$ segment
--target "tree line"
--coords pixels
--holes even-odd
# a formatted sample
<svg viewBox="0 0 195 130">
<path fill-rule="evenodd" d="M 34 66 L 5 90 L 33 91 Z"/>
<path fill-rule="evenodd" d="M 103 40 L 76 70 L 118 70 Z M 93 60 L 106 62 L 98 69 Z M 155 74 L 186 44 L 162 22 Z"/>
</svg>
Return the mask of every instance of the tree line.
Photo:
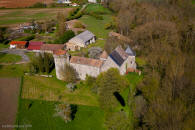
<svg viewBox="0 0 195 130">
<path fill-rule="evenodd" d="M 195 21 L 195 6 L 191 0 L 138 0 L 105 0 L 105 6 L 111 9 L 115 14 L 115 19 L 116 19 L 114 27 L 117 32 L 126 36 L 133 40 L 129 45 L 135 48 L 138 57 L 142 57 L 147 63 L 143 68 L 144 78 L 142 82 L 137 86 L 135 95 L 133 100 L 134 104 L 131 109 L 133 110 L 134 114 L 134 129 L 170 129 L 174 130 L 183 129 L 194 129 L 194 112 L 195 105 L 194 101 L 195 97 L 194 92 L 195 86 L 194 82 L 195 72 Z M 117 44 L 115 40 L 109 39 L 105 46 L 109 46 L 110 49 Z"/>
</svg>

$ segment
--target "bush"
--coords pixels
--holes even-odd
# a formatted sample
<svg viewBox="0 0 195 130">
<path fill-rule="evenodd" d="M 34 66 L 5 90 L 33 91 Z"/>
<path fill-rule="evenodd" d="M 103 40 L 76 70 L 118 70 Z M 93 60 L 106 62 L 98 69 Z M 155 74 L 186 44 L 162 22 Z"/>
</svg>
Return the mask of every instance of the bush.
<svg viewBox="0 0 195 130">
<path fill-rule="evenodd" d="M 67 20 L 71 20 L 80 18 L 83 14 L 80 10 L 80 7 L 77 8 L 71 11 L 70 12 L 67 18 Z"/>
<path fill-rule="evenodd" d="M 46 4 L 38 2 L 39 3 L 36 3 L 32 6 L 29 8 L 46 8 L 47 7 Z"/>
<path fill-rule="evenodd" d="M 67 40 L 69 40 L 75 36 L 74 32 L 71 30 L 66 31 L 63 35 L 63 36 L 60 37 L 54 41 L 54 43 L 59 44 L 63 44 L 67 42 L 69 41 Z"/>
<path fill-rule="evenodd" d="M 114 29 L 115 27 L 112 22 L 105 24 L 104 28 L 107 30 L 110 29 Z"/>
<path fill-rule="evenodd" d="M 39 54 L 39 56 L 36 56 L 32 58 L 30 63 L 29 65 L 29 69 L 30 73 L 35 73 L 42 72 L 42 73 L 46 72 L 47 74 L 51 72 L 53 70 L 54 66 L 54 60 L 52 55 L 51 54 L 43 53 L 44 54 Z"/>
<path fill-rule="evenodd" d="M 65 66 L 61 68 L 61 74 L 63 78 L 62 80 L 69 83 L 75 83 L 77 80 L 77 73 L 75 69 L 71 66 L 69 64 L 65 64 Z"/>
<path fill-rule="evenodd" d="M 72 113 L 71 106 L 70 104 L 62 103 L 64 104 L 60 104 L 56 105 L 55 112 L 56 110 L 56 114 L 53 116 L 60 116 L 66 123 L 71 121 L 72 119 L 72 115 L 71 117 Z"/>
<path fill-rule="evenodd" d="M 94 17 L 99 20 L 103 20 L 103 16 L 100 15 L 96 13 L 92 12 L 93 13 L 89 13 L 89 15 Z"/>
<path fill-rule="evenodd" d="M 22 41 L 29 41 L 34 39 L 35 37 L 35 35 L 29 35 L 31 36 L 27 36 L 20 38 L 19 38 L 15 40 Z"/>
</svg>

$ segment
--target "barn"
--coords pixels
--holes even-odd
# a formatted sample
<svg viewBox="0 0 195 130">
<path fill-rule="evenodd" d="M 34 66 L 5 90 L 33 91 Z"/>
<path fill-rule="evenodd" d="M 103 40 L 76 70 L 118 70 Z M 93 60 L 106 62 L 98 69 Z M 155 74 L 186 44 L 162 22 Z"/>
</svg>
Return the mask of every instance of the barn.
<svg viewBox="0 0 195 130">
<path fill-rule="evenodd" d="M 16 49 L 14 48 L 23 49 L 27 48 L 28 44 L 27 45 L 27 41 L 11 41 L 10 44 L 10 49 Z"/>
</svg>

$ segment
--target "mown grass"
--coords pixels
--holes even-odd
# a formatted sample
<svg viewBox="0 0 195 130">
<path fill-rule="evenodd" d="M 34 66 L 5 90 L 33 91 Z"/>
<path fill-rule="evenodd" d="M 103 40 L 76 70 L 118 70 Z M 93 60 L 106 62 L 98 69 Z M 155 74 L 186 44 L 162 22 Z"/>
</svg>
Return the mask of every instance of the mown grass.
<svg viewBox="0 0 195 130">
<path fill-rule="evenodd" d="M 98 106 L 98 102 L 97 97 L 96 95 L 92 93 L 88 87 L 84 85 L 77 85 L 77 89 L 73 92 L 70 92 L 66 87 L 66 83 L 55 78 L 48 78 L 37 76 L 24 76 L 24 83 L 22 97 L 26 99 L 34 99 L 52 101 L 63 101 L 67 102 L 71 104 L 77 104 L 93 106 Z"/>
<path fill-rule="evenodd" d="M 0 77 L 20 77 L 24 75 L 24 73 L 27 69 L 27 64 L 15 64 L 11 65 L 0 65 Z"/>
<path fill-rule="evenodd" d="M 22 59 L 21 56 L 13 54 L 1 53 L 0 54 L 0 63 L 14 63 L 18 62 Z"/>
<path fill-rule="evenodd" d="M 104 28 L 105 24 L 110 23 L 108 22 L 112 21 L 111 15 L 101 15 L 103 16 L 103 20 L 97 20 L 97 19 L 93 17 L 88 15 L 83 15 L 85 16 L 82 16 L 79 20 L 85 24 L 86 26 L 87 24 L 87 28 L 86 29 L 92 32 L 96 35 L 97 38 L 101 38 L 106 39 L 108 36 L 108 32 L 109 34 L 110 30 L 107 30 Z"/>
<path fill-rule="evenodd" d="M 104 7 L 100 4 L 90 4 L 86 7 L 85 12 L 88 13 L 92 13 L 105 14 L 110 14 L 111 12 L 109 9 Z"/>
<path fill-rule="evenodd" d="M 20 108 L 18 116 L 19 125 L 24 125 L 24 124 L 28 125 L 28 124 L 32 125 L 32 127 L 28 127 L 28 130 L 77 130 L 104 130 L 103 123 L 104 119 L 104 115 L 103 111 L 99 108 L 97 107 L 85 106 L 79 105 L 77 108 L 77 112 L 76 112 L 74 120 L 68 123 L 66 123 L 59 117 L 54 116 L 55 112 L 54 108 L 57 103 L 58 105 L 58 102 L 44 101 L 32 100 L 22 99 Z M 18 128 L 18 130 L 22 130 L 27 128 Z"/>
</svg>

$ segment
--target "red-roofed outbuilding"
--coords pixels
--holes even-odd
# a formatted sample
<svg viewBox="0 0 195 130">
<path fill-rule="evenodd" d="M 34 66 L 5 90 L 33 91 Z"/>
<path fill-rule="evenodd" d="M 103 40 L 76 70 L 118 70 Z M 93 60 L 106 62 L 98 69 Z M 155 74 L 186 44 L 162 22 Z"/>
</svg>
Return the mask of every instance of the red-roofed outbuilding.
<svg viewBox="0 0 195 130">
<path fill-rule="evenodd" d="M 11 41 L 10 43 L 10 47 L 11 49 L 18 48 L 23 49 L 27 47 L 27 41 Z"/>
<path fill-rule="evenodd" d="M 41 46 L 45 43 L 42 42 L 32 41 L 29 42 L 28 50 L 36 51 L 40 51 Z"/>
</svg>

